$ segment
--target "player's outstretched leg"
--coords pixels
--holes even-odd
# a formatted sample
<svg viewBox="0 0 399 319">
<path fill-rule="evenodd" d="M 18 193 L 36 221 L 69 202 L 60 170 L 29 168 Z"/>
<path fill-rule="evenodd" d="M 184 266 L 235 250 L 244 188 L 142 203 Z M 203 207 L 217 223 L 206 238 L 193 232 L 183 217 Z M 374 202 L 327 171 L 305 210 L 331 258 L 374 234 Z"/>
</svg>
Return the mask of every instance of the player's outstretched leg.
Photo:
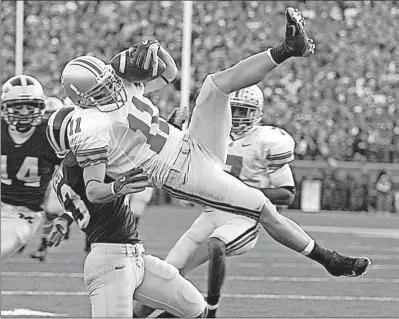
<svg viewBox="0 0 399 319">
<path fill-rule="evenodd" d="M 352 277 L 364 275 L 371 264 L 370 258 L 365 257 L 351 257 L 340 255 L 339 253 L 325 249 L 317 244 L 311 237 L 307 235 L 303 229 L 293 221 L 281 215 L 277 212 L 272 204 L 268 201 L 263 208 L 261 214 L 259 221 L 265 229 L 275 240 L 292 249 L 323 265 L 330 274 L 334 276 L 345 276 Z"/>
<path fill-rule="evenodd" d="M 209 257 L 208 274 L 208 293 L 207 297 L 208 309 L 208 318 L 216 318 L 216 312 L 219 306 L 219 302 L 221 293 L 221 289 L 223 285 L 225 277 L 226 267 L 226 246 L 224 242 L 217 238 L 213 237 L 208 240 Z"/>
<path fill-rule="evenodd" d="M 210 75 L 205 79 L 198 96 L 195 105 L 188 130 L 190 137 L 198 143 L 211 154 L 212 158 L 221 165 L 225 163 L 227 155 L 228 143 L 232 122 L 232 117 L 229 99 L 230 93 L 259 83 L 277 66 L 292 57 L 305 57 L 313 54 L 315 47 L 313 40 L 309 39 L 304 29 L 304 19 L 298 11 L 292 8 L 287 8 L 286 13 L 287 20 L 285 37 L 282 42 L 274 47 L 259 53 L 244 59 L 228 69 Z"/>
</svg>

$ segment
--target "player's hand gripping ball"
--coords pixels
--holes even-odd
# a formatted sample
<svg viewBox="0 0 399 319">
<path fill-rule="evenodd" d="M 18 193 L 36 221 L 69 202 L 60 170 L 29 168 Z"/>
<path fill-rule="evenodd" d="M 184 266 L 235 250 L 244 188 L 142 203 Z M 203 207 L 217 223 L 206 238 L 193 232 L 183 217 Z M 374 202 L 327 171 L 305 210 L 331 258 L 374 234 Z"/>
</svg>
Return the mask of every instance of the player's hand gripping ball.
<svg viewBox="0 0 399 319">
<path fill-rule="evenodd" d="M 118 76 L 130 82 L 139 83 L 151 81 L 163 74 L 166 69 L 166 65 L 164 61 L 158 57 L 158 52 L 160 45 L 158 41 L 154 40 L 146 40 L 141 42 L 140 42 L 133 45 L 128 49 L 121 52 L 114 56 L 111 61 L 111 65 Z"/>
</svg>

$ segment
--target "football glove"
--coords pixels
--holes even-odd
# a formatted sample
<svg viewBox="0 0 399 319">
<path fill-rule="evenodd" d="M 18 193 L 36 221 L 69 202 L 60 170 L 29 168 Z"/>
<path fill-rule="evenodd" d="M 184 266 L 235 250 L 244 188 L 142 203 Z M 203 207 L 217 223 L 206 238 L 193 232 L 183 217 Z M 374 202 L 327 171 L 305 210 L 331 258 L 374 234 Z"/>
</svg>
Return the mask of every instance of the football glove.
<svg viewBox="0 0 399 319">
<path fill-rule="evenodd" d="M 123 177 L 117 180 L 111 184 L 111 189 L 114 195 L 119 196 L 127 195 L 128 194 L 135 193 L 143 191 L 148 184 L 148 177 L 145 175 L 143 175 L 143 169 L 139 168 L 135 168 L 126 173 Z"/>
<path fill-rule="evenodd" d="M 133 45 L 129 48 L 129 52 L 132 57 L 131 59 L 137 68 L 147 70 L 152 69 L 153 75 L 154 77 L 157 73 L 158 69 L 158 52 L 160 48 L 160 43 L 156 40 L 147 40 L 140 42 Z"/>
<path fill-rule="evenodd" d="M 47 246 L 50 247 L 54 246 L 57 247 L 62 241 L 64 239 L 69 227 L 73 220 L 66 212 L 62 215 L 54 219 L 52 228 L 50 232 L 47 237 Z"/>
</svg>

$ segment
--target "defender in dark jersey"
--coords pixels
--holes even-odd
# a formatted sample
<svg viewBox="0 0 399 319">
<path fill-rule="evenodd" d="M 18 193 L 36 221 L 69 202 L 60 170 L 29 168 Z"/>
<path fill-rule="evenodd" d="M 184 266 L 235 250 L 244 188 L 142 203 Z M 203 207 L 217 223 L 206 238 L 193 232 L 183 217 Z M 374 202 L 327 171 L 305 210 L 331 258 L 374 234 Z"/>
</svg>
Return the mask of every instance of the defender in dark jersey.
<svg viewBox="0 0 399 319">
<path fill-rule="evenodd" d="M 42 118 L 45 112 L 44 93 L 42 86 L 35 78 L 24 75 L 18 75 L 5 82 L 2 88 L 1 123 L 1 253 L 1 260 L 10 256 L 23 247 L 36 231 L 43 218 L 43 206 L 48 185 L 51 179 L 56 165 L 60 164 L 60 160 L 56 155 L 47 140 L 45 132 L 48 122 Z M 54 206 L 62 210 L 56 201 Z"/>
<path fill-rule="evenodd" d="M 83 170 L 77 163 L 75 156 L 70 151 L 64 159 L 60 167 L 56 172 L 54 178 L 54 185 L 58 198 L 68 213 L 63 215 L 64 217 L 68 216 L 69 223 L 75 220 L 81 229 L 86 233 L 87 239 L 90 244 L 99 243 L 136 244 L 140 242 L 138 238 L 137 227 L 134 216 L 130 209 L 126 200 L 125 196 L 116 197 L 113 201 L 102 204 L 93 204 L 87 199 L 83 177 Z M 105 182 L 110 183 L 114 181 L 107 176 Z M 140 190 L 144 187 L 140 185 Z"/>
<path fill-rule="evenodd" d="M 58 245 L 70 223 L 74 220 L 86 234 L 91 245 L 91 249 L 85 261 L 84 270 L 84 278 L 90 297 L 93 317 L 133 317 L 133 299 L 157 309 L 161 309 L 180 317 L 202 317 L 206 315 L 206 303 L 201 293 L 188 281 L 181 276 L 177 269 L 159 258 L 148 255 L 143 255 L 144 249 L 138 237 L 136 220 L 133 213 L 128 205 L 126 194 L 142 191 L 147 184 L 147 177 L 142 174 L 142 169 L 135 169 L 119 180 L 115 181 L 107 177 L 105 182 L 109 184 L 114 194 L 109 202 L 92 204 L 87 198 L 83 175 L 83 169 L 79 166 L 73 153 L 69 151 L 54 176 L 54 185 L 59 199 L 67 212 L 55 220 L 53 229 L 48 238 L 49 246 Z M 65 154 L 69 146 L 65 137 L 67 111 L 66 108 L 52 115 L 49 122 L 48 138 L 58 154 Z"/>
</svg>

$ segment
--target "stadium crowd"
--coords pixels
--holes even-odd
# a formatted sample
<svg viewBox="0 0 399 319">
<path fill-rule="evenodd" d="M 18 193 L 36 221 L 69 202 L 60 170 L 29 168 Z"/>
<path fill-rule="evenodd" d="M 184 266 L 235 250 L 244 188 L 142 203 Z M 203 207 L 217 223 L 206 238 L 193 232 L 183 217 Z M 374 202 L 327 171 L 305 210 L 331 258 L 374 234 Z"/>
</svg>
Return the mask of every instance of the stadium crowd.
<svg viewBox="0 0 399 319">
<path fill-rule="evenodd" d="M 192 56 L 192 79 L 191 104 L 193 104 L 202 82 L 207 74 L 227 67 L 246 57 L 278 42 L 282 37 L 284 30 L 284 9 L 288 6 L 298 7 L 306 18 L 310 32 L 317 45 L 316 54 L 310 59 L 298 59 L 279 68 L 261 84 L 266 99 L 263 123 L 284 127 L 296 139 L 296 158 L 315 160 L 330 158 L 347 161 L 399 162 L 399 54 L 396 47 L 399 42 L 399 3 L 392 1 L 377 2 L 371 1 L 195 1 L 193 9 Z M 180 1 L 25 1 L 24 58 L 24 72 L 34 76 L 42 82 L 48 95 L 65 97 L 60 85 L 60 75 L 65 64 L 75 56 L 88 54 L 109 61 L 115 53 L 144 38 L 157 38 L 171 53 L 179 66 L 181 62 L 183 7 Z M 345 202 L 344 206 L 356 210 L 367 210 L 366 189 L 373 189 L 362 175 L 354 178 L 353 184 L 360 186 L 345 200 L 335 194 L 348 194 L 348 190 L 339 190 L 339 179 L 348 179 L 337 171 L 324 176 L 323 205 L 325 209 L 340 209 L 335 205 Z M 14 75 L 15 55 L 15 20 L 16 2 L 1 1 L 3 36 L 1 51 L 1 82 Z M 156 105 L 166 106 L 164 116 L 180 102 L 180 74 L 173 84 L 150 96 Z"/>
<path fill-rule="evenodd" d="M 339 160 L 354 160 L 378 162 L 399 162 L 399 92 L 396 88 L 399 81 L 399 54 L 396 48 L 399 38 L 398 28 L 399 4 L 393 1 L 378 2 L 370 1 L 264 1 L 196 1 L 193 8 L 192 101 L 194 101 L 201 84 L 207 74 L 234 64 L 242 58 L 259 51 L 263 46 L 275 44 L 282 37 L 283 27 L 284 9 L 288 6 L 297 6 L 307 19 L 311 33 L 317 44 L 317 51 L 314 57 L 289 63 L 272 74 L 262 85 L 266 98 L 264 122 L 282 126 L 294 136 L 297 142 L 297 157 L 301 159 L 318 159 L 329 157 Z M 118 51 L 146 37 L 158 39 L 168 48 L 180 66 L 182 39 L 182 4 L 178 1 L 26 1 L 24 40 L 24 71 L 42 81 L 48 95 L 64 97 L 60 84 L 60 73 L 67 61 L 77 55 L 90 54 L 108 60 Z M 1 49 L 2 57 L 2 82 L 14 74 L 15 44 L 15 2 L 2 2 L 2 22 L 4 33 L 4 41 Z M 152 96 L 156 103 L 166 105 L 168 110 L 179 103 L 179 77 L 171 87 Z"/>
</svg>

